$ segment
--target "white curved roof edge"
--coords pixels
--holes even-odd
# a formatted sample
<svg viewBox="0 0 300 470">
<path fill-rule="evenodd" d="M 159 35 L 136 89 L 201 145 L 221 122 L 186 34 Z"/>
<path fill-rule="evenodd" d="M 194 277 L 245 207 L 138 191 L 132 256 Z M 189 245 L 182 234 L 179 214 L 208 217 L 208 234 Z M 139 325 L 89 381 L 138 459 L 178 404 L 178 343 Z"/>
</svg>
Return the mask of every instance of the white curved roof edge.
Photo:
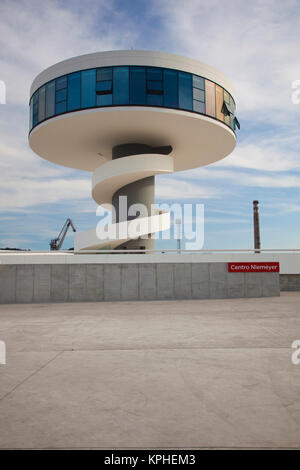
<svg viewBox="0 0 300 470">
<path fill-rule="evenodd" d="M 49 67 L 40 73 L 34 80 L 31 86 L 30 92 L 30 96 L 41 86 L 45 83 L 61 76 L 77 71 L 93 68 L 109 66 L 134 65 L 154 66 L 185 71 L 191 73 L 202 76 L 217 83 L 223 87 L 234 97 L 234 88 L 228 79 L 220 72 L 214 68 L 206 64 L 190 58 L 174 54 L 144 50 L 117 50 L 115 51 L 108 51 L 92 53 L 78 56 L 62 61 Z"/>
</svg>

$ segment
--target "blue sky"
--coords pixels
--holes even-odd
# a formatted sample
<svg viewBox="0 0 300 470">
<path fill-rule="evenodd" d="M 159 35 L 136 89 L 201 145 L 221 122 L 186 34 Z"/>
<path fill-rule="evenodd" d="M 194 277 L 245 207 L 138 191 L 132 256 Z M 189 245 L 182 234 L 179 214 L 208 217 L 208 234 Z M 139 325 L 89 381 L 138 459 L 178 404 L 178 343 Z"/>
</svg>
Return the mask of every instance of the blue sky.
<svg viewBox="0 0 300 470">
<path fill-rule="evenodd" d="M 240 0 L 198 0 L 98 1 L 0 0 L 0 80 L 5 80 L 7 87 L 7 105 L 0 105 L 0 245 L 36 249 L 48 249 L 49 240 L 57 235 L 66 217 L 71 217 L 78 230 L 90 229 L 97 223 L 96 206 L 91 197 L 89 173 L 60 167 L 42 160 L 29 149 L 27 138 L 29 88 L 34 77 L 43 69 L 59 61 L 76 55 L 98 51 L 135 48 L 164 51 L 192 57 L 217 68 L 231 80 L 236 90 L 237 114 L 242 126 L 238 136 L 238 145 L 230 157 L 207 167 L 156 178 L 156 202 L 196 202 L 205 204 L 205 249 L 252 248 L 252 201 L 257 198 L 260 202 L 262 248 L 298 248 L 300 244 L 300 138 L 299 128 L 300 105 L 291 104 L 292 82 L 300 78 L 300 1 L 265 0 L 248 2 Z M 65 249 L 73 245 L 71 234 L 65 241 Z M 159 247 L 175 247 L 174 243 L 160 242 Z"/>
</svg>

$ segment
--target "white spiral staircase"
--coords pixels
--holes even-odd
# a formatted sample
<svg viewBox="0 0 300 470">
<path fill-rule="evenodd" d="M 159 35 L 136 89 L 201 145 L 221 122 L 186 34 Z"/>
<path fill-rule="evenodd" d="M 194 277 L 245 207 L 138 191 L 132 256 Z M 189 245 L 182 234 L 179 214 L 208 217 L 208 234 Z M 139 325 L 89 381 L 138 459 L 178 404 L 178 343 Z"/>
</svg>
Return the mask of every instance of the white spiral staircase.
<svg viewBox="0 0 300 470">
<path fill-rule="evenodd" d="M 172 173 L 174 170 L 174 161 L 172 156 L 158 153 L 147 153 L 142 154 L 126 156 L 105 162 L 98 167 L 94 172 L 92 178 L 92 195 L 94 200 L 105 209 L 111 210 L 113 196 L 120 188 L 144 178 L 155 175 Z M 148 217 L 140 217 L 108 225 L 100 225 L 96 228 L 86 231 L 77 233 L 75 237 L 75 250 L 92 250 L 104 248 L 113 249 L 134 238 L 138 237 L 149 236 L 158 232 L 169 229 L 170 225 L 170 212 L 153 211 Z"/>
</svg>

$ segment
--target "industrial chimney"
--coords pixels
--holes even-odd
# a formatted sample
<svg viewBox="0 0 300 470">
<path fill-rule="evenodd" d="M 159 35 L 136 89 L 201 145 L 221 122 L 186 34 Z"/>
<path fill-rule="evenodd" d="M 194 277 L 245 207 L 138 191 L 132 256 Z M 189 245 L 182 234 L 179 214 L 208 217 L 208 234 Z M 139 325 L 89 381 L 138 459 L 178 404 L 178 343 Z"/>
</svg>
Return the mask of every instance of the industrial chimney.
<svg viewBox="0 0 300 470">
<path fill-rule="evenodd" d="M 259 201 L 255 200 L 253 202 L 253 212 L 254 232 L 254 248 L 256 253 L 260 253 L 261 243 L 260 238 L 260 234 L 259 215 Z"/>
</svg>

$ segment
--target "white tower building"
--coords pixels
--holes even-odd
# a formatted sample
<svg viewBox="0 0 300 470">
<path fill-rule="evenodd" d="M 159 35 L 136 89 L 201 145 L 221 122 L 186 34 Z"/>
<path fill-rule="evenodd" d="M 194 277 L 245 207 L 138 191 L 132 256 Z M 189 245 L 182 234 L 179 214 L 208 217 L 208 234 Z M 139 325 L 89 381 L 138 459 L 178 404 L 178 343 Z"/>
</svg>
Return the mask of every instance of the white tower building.
<svg viewBox="0 0 300 470">
<path fill-rule="evenodd" d="M 114 248 L 154 248 L 154 238 L 132 240 L 127 229 L 135 216 L 118 216 L 120 196 L 127 196 L 129 206 L 142 203 L 148 210 L 154 203 L 154 177 L 158 174 L 165 174 L 204 166 L 223 158 L 232 152 L 236 144 L 235 131 L 239 124 L 235 115 L 235 103 L 231 84 L 220 72 L 200 62 L 180 56 L 158 52 L 129 50 L 95 53 L 69 59 L 52 66 L 38 75 L 31 86 L 30 101 L 30 125 L 29 142 L 32 149 L 43 158 L 60 165 L 92 172 L 92 196 L 99 205 L 110 204 L 117 210 L 117 217 L 115 221 L 116 235 L 109 240 L 99 239 L 95 229 L 77 234 L 75 240 L 75 249 L 95 249 L 107 246 Z M 168 228 L 170 222 L 169 213 L 146 214 L 139 213 L 140 236 Z"/>
</svg>

